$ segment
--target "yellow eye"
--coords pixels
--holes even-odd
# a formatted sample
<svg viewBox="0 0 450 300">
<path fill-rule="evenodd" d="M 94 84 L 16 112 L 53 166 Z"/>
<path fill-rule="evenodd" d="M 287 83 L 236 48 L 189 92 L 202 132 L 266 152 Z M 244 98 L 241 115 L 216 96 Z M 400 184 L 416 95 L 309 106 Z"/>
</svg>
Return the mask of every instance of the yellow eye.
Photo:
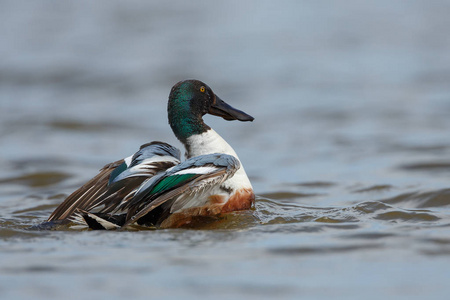
<svg viewBox="0 0 450 300">
<path fill-rule="evenodd" d="M 200 92 L 204 93 L 206 90 L 204 86 L 201 86 L 200 88 Z"/>
</svg>

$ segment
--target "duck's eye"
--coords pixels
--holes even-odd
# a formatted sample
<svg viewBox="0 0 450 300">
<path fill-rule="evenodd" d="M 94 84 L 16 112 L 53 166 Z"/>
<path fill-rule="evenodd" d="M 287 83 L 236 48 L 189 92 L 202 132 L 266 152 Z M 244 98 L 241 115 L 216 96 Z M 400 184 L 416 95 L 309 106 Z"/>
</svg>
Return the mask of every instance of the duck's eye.
<svg viewBox="0 0 450 300">
<path fill-rule="evenodd" d="M 206 90 L 207 89 L 203 86 L 200 87 L 200 92 L 204 93 Z"/>
</svg>

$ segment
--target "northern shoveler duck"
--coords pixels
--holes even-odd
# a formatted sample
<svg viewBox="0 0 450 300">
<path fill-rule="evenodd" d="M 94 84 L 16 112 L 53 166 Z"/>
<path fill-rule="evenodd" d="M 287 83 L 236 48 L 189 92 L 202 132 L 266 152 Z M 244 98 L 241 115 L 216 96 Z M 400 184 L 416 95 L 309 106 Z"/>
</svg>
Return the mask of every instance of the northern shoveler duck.
<svg viewBox="0 0 450 300">
<path fill-rule="evenodd" d="M 229 105 L 222 100 L 203 82 L 196 80 L 187 80 L 176 83 L 171 90 L 168 103 L 168 115 L 169 123 L 175 135 L 183 144 L 186 150 L 186 161 L 180 162 L 180 150 L 164 142 L 152 142 L 141 146 L 139 151 L 131 156 L 104 166 L 97 175 L 69 196 L 49 217 L 48 222 L 71 222 L 94 229 L 115 229 L 126 228 L 131 225 L 152 226 L 165 228 L 186 226 L 198 217 L 215 216 L 223 213 L 251 208 L 255 198 L 252 186 L 240 161 L 232 147 L 218 134 L 205 123 L 202 118 L 207 113 L 224 118 L 225 120 L 254 121 L 253 117 Z"/>
</svg>

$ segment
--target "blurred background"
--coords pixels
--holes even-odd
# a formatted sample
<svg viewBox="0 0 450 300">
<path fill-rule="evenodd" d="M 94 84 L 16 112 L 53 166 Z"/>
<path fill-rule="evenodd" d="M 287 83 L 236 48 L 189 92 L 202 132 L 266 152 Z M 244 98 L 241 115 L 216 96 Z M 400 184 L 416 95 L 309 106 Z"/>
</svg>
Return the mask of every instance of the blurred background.
<svg viewBox="0 0 450 300">
<path fill-rule="evenodd" d="M 197 1 L 42 1 L 27 1 L 0 1 L 0 217 L 1 273 L 6 277 L 0 284 L 0 293 L 10 297 L 66 297 L 71 291 L 86 296 L 180 296 L 196 298 L 205 296 L 259 298 L 276 296 L 290 298 L 391 298 L 444 299 L 448 292 L 450 241 L 450 117 L 450 1 Z M 158 139 L 181 147 L 168 126 L 166 113 L 168 93 L 176 82 L 186 79 L 202 79 L 225 101 L 255 117 L 254 123 L 229 122 L 207 115 L 204 121 L 222 135 L 239 154 L 259 198 L 254 212 L 232 215 L 213 230 L 165 230 L 135 233 L 61 232 L 36 232 L 25 228 L 43 222 L 60 202 L 107 163 L 132 154 L 144 143 Z"/>
</svg>

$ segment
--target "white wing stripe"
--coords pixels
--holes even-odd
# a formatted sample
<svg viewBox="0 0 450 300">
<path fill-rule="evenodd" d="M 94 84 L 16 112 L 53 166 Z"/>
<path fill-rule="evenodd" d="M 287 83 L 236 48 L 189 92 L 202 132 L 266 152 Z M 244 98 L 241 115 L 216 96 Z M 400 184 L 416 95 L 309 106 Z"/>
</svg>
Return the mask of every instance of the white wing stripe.
<svg viewBox="0 0 450 300">
<path fill-rule="evenodd" d="M 141 161 L 139 164 L 150 164 L 156 162 L 173 162 L 178 164 L 180 162 L 177 158 L 170 156 L 152 156 L 151 158 L 147 158 Z"/>
<path fill-rule="evenodd" d="M 209 167 L 204 167 L 190 168 L 182 170 L 173 174 L 173 175 L 192 174 L 208 174 L 218 169 L 216 167 L 208 166 Z"/>
<path fill-rule="evenodd" d="M 130 156 L 125 158 L 124 159 L 125 164 L 126 162 L 127 167 L 131 164 L 133 155 Z"/>
</svg>

